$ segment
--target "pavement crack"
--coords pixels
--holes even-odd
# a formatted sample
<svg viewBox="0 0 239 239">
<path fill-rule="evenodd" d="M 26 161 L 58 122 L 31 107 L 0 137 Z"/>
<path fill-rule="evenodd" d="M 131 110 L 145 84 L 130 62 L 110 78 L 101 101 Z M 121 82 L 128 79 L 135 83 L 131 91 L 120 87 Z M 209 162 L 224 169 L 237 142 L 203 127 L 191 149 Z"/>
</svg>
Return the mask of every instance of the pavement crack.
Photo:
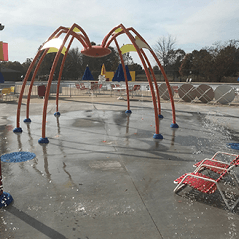
<svg viewBox="0 0 239 239">
<path fill-rule="evenodd" d="M 121 157 L 121 155 L 119 155 L 119 160 L 121 165 L 127 173 L 139 196 L 147 212 L 153 223 L 161 238 L 163 239 L 163 237 L 157 225 L 146 204 L 143 199 L 143 198 L 140 193 L 132 177 L 131 177 L 130 173 L 124 163 Z M 116 146 L 113 146 L 114 150 L 117 152 L 118 152 Z"/>
</svg>

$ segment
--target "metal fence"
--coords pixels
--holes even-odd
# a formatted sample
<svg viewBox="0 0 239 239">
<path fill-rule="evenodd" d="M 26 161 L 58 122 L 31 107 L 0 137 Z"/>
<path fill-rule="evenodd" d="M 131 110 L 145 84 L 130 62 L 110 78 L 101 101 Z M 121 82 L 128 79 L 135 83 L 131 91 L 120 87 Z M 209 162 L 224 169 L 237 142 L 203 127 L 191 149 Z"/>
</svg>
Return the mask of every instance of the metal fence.
<svg viewBox="0 0 239 239">
<path fill-rule="evenodd" d="M 171 81 L 170 85 L 171 85 L 175 102 L 203 103 L 212 104 L 226 104 L 230 105 L 235 103 L 239 103 L 239 85 L 235 84 L 234 85 L 228 84 L 208 84 L 206 87 L 206 84 L 194 83 L 172 83 Z M 102 95 L 107 97 L 108 96 L 113 97 L 111 96 L 122 94 L 121 89 L 125 95 L 125 91 L 122 87 L 125 87 L 125 83 L 111 82 L 105 82 L 104 84 L 79 81 L 61 82 L 60 86 L 59 97 L 68 97 L 87 96 L 93 95 L 97 96 Z M 138 82 L 129 82 L 129 87 L 131 94 L 130 96 L 148 97 L 149 101 L 151 98 L 151 93 L 148 82 Z M 169 96 L 168 91 L 165 83 L 158 84 L 160 96 L 163 101 L 169 101 Z M 31 96 L 39 97 L 38 88 L 43 85 L 47 87 L 47 82 L 35 82 L 32 89 Z M 10 83 L 4 83 L 4 87 L 4 88 L 12 86 L 15 86 L 15 95 L 19 95 L 22 87 L 22 82 Z M 57 90 L 57 82 L 52 82 L 50 90 L 50 97 L 55 97 Z M 28 95 L 30 83 L 27 82 L 23 95 L 25 97 Z M 138 85 L 140 86 L 134 93 L 134 85 Z"/>
</svg>

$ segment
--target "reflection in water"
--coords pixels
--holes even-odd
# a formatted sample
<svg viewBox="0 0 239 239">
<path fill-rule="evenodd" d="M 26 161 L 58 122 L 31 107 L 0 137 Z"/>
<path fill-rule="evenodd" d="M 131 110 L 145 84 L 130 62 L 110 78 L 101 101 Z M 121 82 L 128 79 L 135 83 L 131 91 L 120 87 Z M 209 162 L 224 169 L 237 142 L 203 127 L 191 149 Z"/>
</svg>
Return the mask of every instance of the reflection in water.
<svg viewBox="0 0 239 239">
<path fill-rule="evenodd" d="M 113 120 L 114 121 L 116 125 L 119 130 L 120 131 L 125 122 L 127 117 L 129 116 L 124 113 L 126 112 L 121 111 L 123 112 L 115 113 L 114 111 Z"/>
<path fill-rule="evenodd" d="M 21 134 L 17 134 L 18 149 L 18 151 L 22 151 L 22 145 L 21 138 Z M 21 170 L 25 169 L 25 164 L 19 164 L 19 168 L 23 169 Z"/>
<path fill-rule="evenodd" d="M 129 130 L 129 121 L 130 115 L 127 116 L 126 127 L 126 134 L 128 134 Z"/>
<path fill-rule="evenodd" d="M 158 148 L 159 146 L 159 140 L 155 140 L 155 148 Z"/>
<path fill-rule="evenodd" d="M 48 164 L 47 150 L 47 146 L 45 145 L 42 146 L 43 151 L 44 163 L 44 167 L 48 181 L 49 180 L 50 182 L 51 178 L 51 174 L 49 173 Z"/>
<path fill-rule="evenodd" d="M 28 135 L 29 137 L 28 141 L 30 146 L 31 146 L 31 151 L 33 151 L 34 147 L 33 142 L 33 138 L 31 134 L 31 131 L 30 124 L 26 124 L 27 128 Z M 38 158 L 36 156 L 33 160 L 33 162 L 32 166 L 35 171 L 39 174 L 42 175 L 42 172 L 39 170 L 38 170 L 36 166 L 37 166 L 38 162 Z"/>
<path fill-rule="evenodd" d="M 27 128 L 29 139 L 30 140 L 28 140 L 31 147 L 31 151 L 34 147 L 33 144 L 33 139 L 31 135 L 30 126 L 31 125 L 27 124 Z"/>
<path fill-rule="evenodd" d="M 230 238 L 237 238 L 237 229 L 234 218 L 234 214 L 233 213 L 229 213 L 228 216 L 228 220 L 230 224 L 229 223 L 228 230 L 230 231 L 228 231 Z"/>
<path fill-rule="evenodd" d="M 6 127 L 4 126 L 0 126 L 0 132 L 2 132 L 0 140 L 0 146 L 1 154 L 3 154 L 7 153 L 7 142 L 8 144 L 7 139 L 7 135 L 8 131 Z"/>
<path fill-rule="evenodd" d="M 67 164 L 66 166 L 65 162 L 63 162 L 63 168 L 64 172 L 68 175 L 71 186 L 73 186 L 78 189 L 78 188 L 77 184 L 75 184 L 70 173 L 66 170 Z"/>
<path fill-rule="evenodd" d="M 171 146 L 174 146 L 175 140 L 175 135 L 177 128 L 173 129 L 172 128 L 172 133 L 171 142 Z"/>
<path fill-rule="evenodd" d="M 129 123 L 130 119 L 129 121 L 130 115 L 127 115 L 126 122 L 126 144 L 128 147 L 129 143 L 129 133 L 128 135 L 129 131 Z"/>
<path fill-rule="evenodd" d="M 60 127 L 59 118 L 58 117 L 56 118 L 57 122 L 58 135 L 60 135 Z"/>
<path fill-rule="evenodd" d="M 76 184 L 73 182 L 71 174 L 66 170 L 67 165 L 65 164 L 67 163 L 63 162 L 63 168 L 64 172 L 68 175 L 71 185 L 76 186 L 74 187 L 78 188 Z M 64 157 L 65 159 L 66 157 L 66 153 L 64 151 L 63 141 L 59 138 L 59 148 L 61 152 Z M 59 136 L 61 131 L 60 127 L 59 118 L 56 118 L 57 122 L 58 136 Z"/>
<path fill-rule="evenodd" d="M 22 151 L 22 147 L 21 136 L 19 133 L 17 136 L 18 146 L 18 150 L 21 151 Z"/>
</svg>

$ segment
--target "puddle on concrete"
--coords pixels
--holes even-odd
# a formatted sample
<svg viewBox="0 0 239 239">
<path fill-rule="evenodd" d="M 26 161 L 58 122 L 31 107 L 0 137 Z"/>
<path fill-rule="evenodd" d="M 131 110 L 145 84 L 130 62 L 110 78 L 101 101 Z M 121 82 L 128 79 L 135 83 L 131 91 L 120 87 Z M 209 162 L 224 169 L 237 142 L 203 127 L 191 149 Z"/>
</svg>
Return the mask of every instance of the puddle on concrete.
<svg viewBox="0 0 239 239">
<path fill-rule="evenodd" d="M 8 140 L 9 140 L 7 136 L 8 136 L 9 129 L 8 129 L 7 125 L 1 125 L 0 128 L 0 148 L 1 154 L 4 154 L 8 152 Z"/>
<path fill-rule="evenodd" d="M 96 161 L 98 162 L 93 162 L 89 164 L 90 167 L 96 169 L 106 170 L 110 170 L 121 169 L 122 168 L 121 164 L 117 161 Z"/>
<path fill-rule="evenodd" d="M 113 112 L 113 120 L 116 125 L 125 125 L 127 118 L 128 116 L 124 113 L 126 112 Z"/>
<path fill-rule="evenodd" d="M 190 135 L 184 136 L 179 135 L 175 137 L 175 141 L 174 142 L 179 144 L 183 146 L 195 146 L 197 150 L 201 150 L 199 149 L 206 147 L 210 147 L 215 143 L 211 141 L 211 140 L 207 138 L 203 138 L 195 136 Z"/>
<path fill-rule="evenodd" d="M 230 129 L 225 126 L 220 124 L 215 118 L 216 116 L 208 117 L 208 114 L 201 114 L 194 112 L 196 113 L 192 113 L 193 117 L 189 117 L 186 122 L 186 119 L 184 119 L 184 123 L 187 123 L 187 121 L 193 122 L 198 127 L 189 131 L 187 135 L 180 135 L 176 134 L 174 142 L 179 144 L 183 146 L 191 146 L 195 147 L 196 152 L 202 152 L 206 149 L 219 148 L 220 146 L 226 148 L 226 143 L 232 141 L 239 141 L 238 133 Z M 179 115 L 179 119 L 183 116 Z"/>
<path fill-rule="evenodd" d="M 81 118 L 75 119 L 72 125 L 74 127 L 83 127 L 81 128 L 88 127 L 104 127 L 104 123 L 105 124 L 103 120 L 99 118 L 93 118 L 87 117 L 89 118 Z"/>
</svg>

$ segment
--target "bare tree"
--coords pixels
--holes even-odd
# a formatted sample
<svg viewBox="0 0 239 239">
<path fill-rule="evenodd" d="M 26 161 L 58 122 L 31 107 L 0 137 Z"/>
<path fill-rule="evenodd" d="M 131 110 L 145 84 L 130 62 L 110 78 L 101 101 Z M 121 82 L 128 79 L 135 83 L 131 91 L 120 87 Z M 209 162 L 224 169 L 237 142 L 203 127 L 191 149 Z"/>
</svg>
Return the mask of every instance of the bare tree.
<svg viewBox="0 0 239 239">
<path fill-rule="evenodd" d="M 180 74 L 187 77 L 190 72 L 199 79 L 207 80 L 213 82 L 221 82 L 224 77 L 234 77 L 238 76 L 239 62 L 239 45 L 237 40 L 231 40 L 224 43 L 218 42 L 214 43 L 211 47 L 205 47 L 199 51 L 195 50 L 193 52 L 186 55 L 180 67 Z"/>
<path fill-rule="evenodd" d="M 124 54 L 123 57 L 124 62 L 126 65 L 130 65 L 134 64 L 133 58 L 131 57 L 129 52 L 128 52 Z"/>
<path fill-rule="evenodd" d="M 154 45 L 154 50 L 156 55 L 164 68 L 168 68 L 166 67 L 170 64 L 170 60 L 172 59 L 172 54 L 176 53 L 175 52 L 174 46 L 176 42 L 176 38 L 175 38 L 170 35 L 166 36 L 168 37 L 162 36 L 164 37 L 159 38 L 155 46 Z"/>
</svg>

